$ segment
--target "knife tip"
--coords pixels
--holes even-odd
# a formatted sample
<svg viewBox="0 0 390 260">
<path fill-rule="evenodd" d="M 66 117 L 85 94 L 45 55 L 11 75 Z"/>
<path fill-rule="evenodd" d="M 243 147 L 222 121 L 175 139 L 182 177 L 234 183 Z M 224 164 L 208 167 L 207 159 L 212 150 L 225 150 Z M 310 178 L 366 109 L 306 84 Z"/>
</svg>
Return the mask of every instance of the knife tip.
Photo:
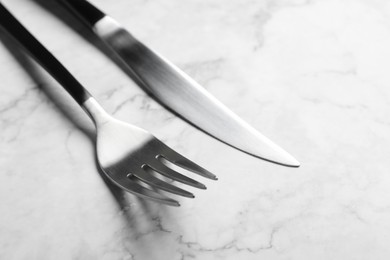
<svg viewBox="0 0 390 260">
<path fill-rule="evenodd" d="M 288 153 L 286 151 L 284 155 L 285 157 L 286 166 L 297 168 L 299 168 L 301 166 L 300 162 L 291 155 Z"/>
<path fill-rule="evenodd" d="M 300 162 L 295 159 L 294 160 L 289 163 L 290 164 L 286 164 L 286 166 L 292 167 L 295 168 L 299 168 L 301 166 Z"/>
<path fill-rule="evenodd" d="M 254 156 L 267 161 L 280 165 L 293 168 L 298 168 L 301 166 L 300 162 L 290 155 L 289 154 L 286 156 L 284 156 L 284 158 L 273 159 L 269 159 L 262 157 Z"/>
<path fill-rule="evenodd" d="M 242 151 L 257 158 L 276 164 L 283 166 L 295 168 L 299 168 L 301 166 L 300 162 L 287 152 L 274 144 L 273 144 L 266 147 L 262 146 L 261 150 L 241 150 Z"/>
</svg>

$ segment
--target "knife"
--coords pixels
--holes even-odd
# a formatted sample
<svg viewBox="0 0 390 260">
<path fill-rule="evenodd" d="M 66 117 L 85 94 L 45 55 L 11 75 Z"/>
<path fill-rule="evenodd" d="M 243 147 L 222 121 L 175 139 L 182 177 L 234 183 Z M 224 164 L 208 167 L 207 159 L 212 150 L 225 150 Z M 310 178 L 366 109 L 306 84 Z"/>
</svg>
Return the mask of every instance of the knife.
<svg viewBox="0 0 390 260">
<path fill-rule="evenodd" d="M 215 138 L 241 151 L 261 159 L 281 165 L 293 167 L 299 167 L 300 163 L 292 156 L 259 132 L 231 111 L 185 73 L 159 54 L 149 48 L 139 41 L 117 22 L 86 0 L 58 0 L 87 25 L 126 65 L 145 90 L 154 96 L 158 101 L 201 130 Z"/>
</svg>

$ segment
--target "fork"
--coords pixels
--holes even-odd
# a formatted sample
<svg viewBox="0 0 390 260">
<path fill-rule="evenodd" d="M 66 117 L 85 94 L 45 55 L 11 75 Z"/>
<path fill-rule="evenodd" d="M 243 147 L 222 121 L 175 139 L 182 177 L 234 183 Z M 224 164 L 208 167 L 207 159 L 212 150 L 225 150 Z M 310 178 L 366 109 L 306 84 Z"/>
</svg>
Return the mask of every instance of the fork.
<svg viewBox="0 0 390 260">
<path fill-rule="evenodd" d="M 1 3 L 0 4 L 0 23 L 6 31 L 16 39 L 38 63 L 46 69 L 66 90 L 91 118 L 96 128 L 96 151 L 98 164 L 110 181 L 124 190 L 137 196 L 172 206 L 180 206 L 178 201 L 160 193 L 159 189 L 185 197 L 194 198 L 193 194 L 168 182 L 164 176 L 171 180 L 180 182 L 201 189 L 206 189 L 205 185 L 180 173 L 168 166 L 170 163 L 210 179 L 217 180 L 216 176 L 173 150 L 145 130 L 118 120 L 109 115 L 92 96 L 72 75 Z"/>
</svg>

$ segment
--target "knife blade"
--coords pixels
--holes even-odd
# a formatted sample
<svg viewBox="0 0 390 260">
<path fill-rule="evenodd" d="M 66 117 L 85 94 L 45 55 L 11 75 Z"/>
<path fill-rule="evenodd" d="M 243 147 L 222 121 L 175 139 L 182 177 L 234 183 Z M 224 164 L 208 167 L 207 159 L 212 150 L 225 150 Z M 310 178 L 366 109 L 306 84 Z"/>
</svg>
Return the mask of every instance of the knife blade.
<svg viewBox="0 0 390 260">
<path fill-rule="evenodd" d="M 230 110 L 185 73 L 165 58 L 143 44 L 112 18 L 86 0 L 58 0 L 87 25 L 127 66 L 145 90 L 151 94 L 161 103 L 204 132 L 228 145 L 248 154 L 267 161 L 286 166 L 299 167 L 300 163 L 291 155 L 251 126 Z"/>
</svg>

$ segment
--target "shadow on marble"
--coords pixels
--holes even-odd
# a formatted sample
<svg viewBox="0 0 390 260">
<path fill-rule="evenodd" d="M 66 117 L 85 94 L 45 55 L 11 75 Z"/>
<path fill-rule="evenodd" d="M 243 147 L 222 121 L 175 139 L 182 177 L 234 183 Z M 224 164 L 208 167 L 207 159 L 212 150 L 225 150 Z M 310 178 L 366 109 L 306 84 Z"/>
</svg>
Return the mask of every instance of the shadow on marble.
<svg viewBox="0 0 390 260">
<path fill-rule="evenodd" d="M 53 86 L 53 84 L 58 84 L 39 64 L 35 62 L 13 38 L 6 32 L 2 29 L 0 29 L 0 41 L 4 46 L 12 55 L 18 64 L 24 69 L 26 73 L 36 85 L 55 105 L 53 108 L 59 112 L 58 116 L 62 116 L 75 125 L 77 129 L 81 130 L 83 132 L 93 141 L 95 137 L 95 131 L 91 123 L 87 124 L 88 116 L 82 117 L 82 118 L 75 116 L 79 114 L 84 113 L 77 103 L 71 99 L 69 95 L 63 90 L 61 86 Z"/>
<path fill-rule="evenodd" d="M 31 79 L 36 84 L 38 89 L 45 93 L 51 102 L 55 104 L 52 108 L 58 111 L 58 115 L 66 119 L 74 124 L 76 128 L 85 133 L 92 142 L 94 142 L 95 136 L 95 130 L 84 123 L 90 118 L 78 118 L 74 115 L 85 113 L 78 109 L 78 105 L 70 97 L 66 97 L 67 93 L 64 91 L 58 93 L 58 89 L 62 90 L 60 86 L 49 75 L 45 73 L 43 69 L 15 42 L 8 33 L 0 28 L 0 42 L 5 46 Z M 116 202 L 122 217 L 126 223 L 127 228 L 133 235 L 137 239 L 145 234 L 144 230 L 139 228 L 140 221 L 147 225 L 149 230 L 158 230 L 166 232 L 161 225 L 161 218 L 169 216 L 169 211 L 166 207 L 153 202 L 141 199 L 122 190 L 111 182 L 100 168 L 97 161 L 96 152 L 95 155 L 95 166 L 98 172 L 101 176 Z M 134 212 L 134 205 L 137 205 L 136 212 Z"/>
<path fill-rule="evenodd" d="M 85 133 L 90 140 L 94 142 L 95 136 L 95 130 L 84 123 L 85 121 L 90 119 L 88 117 L 80 118 L 75 117 L 76 114 L 83 113 L 82 110 L 78 110 L 78 105 L 74 101 L 64 97 L 64 95 L 68 95 L 65 91 L 59 92 L 57 91 L 60 86 L 53 86 L 53 84 L 58 84 L 49 75 L 45 73 L 43 68 L 32 59 L 22 48 L 8 33 L 1 29 L 0 30 L 0 41 L 9 51 L 20 66 L 21 66 L 36 85 L 38 89 L 45 93 L 49 100 L 56 105 L 52 107 L 59 112 L 59 116 L 63 117 L 74 124 L 76 128 Z M 124 191 L 112 184 L 101 170 L 96 159 L 96 153 L 95 155 L 95 163 L 100 175 L 101 175 L 109 188 L 112 194 L 118 202 L 120 209 L 126 211 L 127 208 L 130 202 L 124 199 Z M 145 204 L 144 208 L 148 209 L 147 203 L 141 200 L 141 204 Z M 72 101 L 75 104 L 71 104 Z"/>
<path fill-rule="evenodd" d="M 172 222 L 175 218 L 174 212 L 172 208 L 168 206 L 159 204 L 154 202 L 139 198 L 124 191 L 110 182 L 103 172 L 100 169 L 100 173 L 116 202 L 118 207 L 118 213 L 124 224 L 121 229 L 120 234 L 123 244 L 131 256 L 136 255 L 144 257 L 143 259 L 157 259 L 154 253 L 159 252 L 161 245 L 165 245 L 172 242 L 176 236 L 179 237 L 184 234 L 183 228 L 180 221 L 177 221 L 173 227 L 165 224 L 165 222 Z"/>
<path fill-rule="evenodd" d="M 58 93 L 55 89 L 60 86 L 52 86 L 53 82 L 52 78 L 46 74 L 39 64 L 38 64 L 27 54 L 25 52 L 8 33 L 3 30 L 0 30 L 0 40 L 7 49 L 8 49 L 15 59 L 24 69 L 30 77 L 37 85 L 51 100 L 56 105 L 60 112 L 80 130 L 83 131 L 93 142 L 95 137 L 95 129 L 87 126 L 85 126 L 84 120 L 78 120 L 73 114 L 78 113 L 82 110 L 73 111 L 80 108 L 72 99 L 71 102 L 62 95 L 68 95 L 66 92 Z M 33 0 L 38 4 L 55 15 L 71 28 L 77 32 L 94 46 L 102 51 L 116 62 L 120 62 L 113 53 L 109 53 L 110 50 L 104 46 L 104 43 L 98 38 L 87 28 L 70 14 L 64 7 L 54 1 Z M 130 201 L 124 201 L 123 196 L 126 192 L 111 183 L 107 178 L 98 165 L 96 154 L 95 155 L 95 162 L 100 175 L 101 175 L 109 187 L 113 195 L 117 200 L 120 207 L 123 211 L 128 205 Z M 136 198 L 138 197 L 133 196 L 143 207 L 146 212 L 151 210 L 156 203 Z M 122 65 L 124 70 L 129 70 Z"/>
</svg>

